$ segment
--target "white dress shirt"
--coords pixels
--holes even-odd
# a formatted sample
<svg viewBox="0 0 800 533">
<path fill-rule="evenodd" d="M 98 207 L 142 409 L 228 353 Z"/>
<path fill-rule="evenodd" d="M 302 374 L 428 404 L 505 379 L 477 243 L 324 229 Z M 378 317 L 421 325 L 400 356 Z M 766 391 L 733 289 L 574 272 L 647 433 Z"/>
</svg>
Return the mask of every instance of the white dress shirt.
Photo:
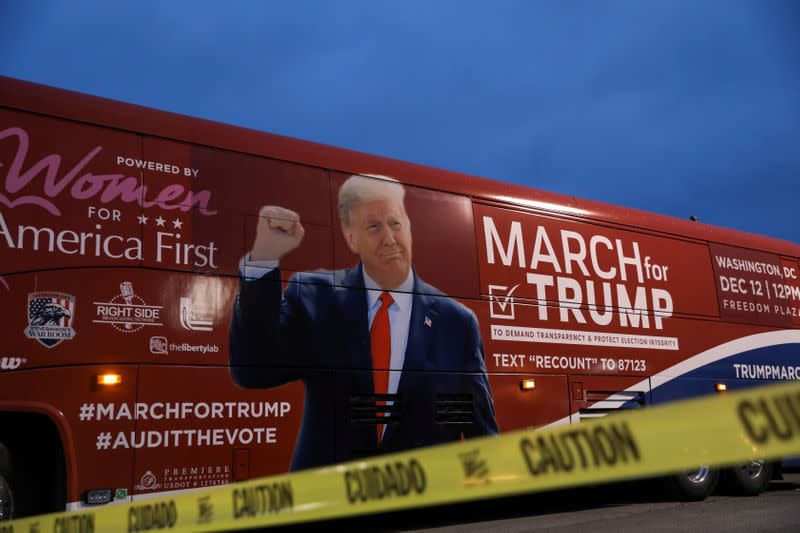
<svg viewBox="0 0 800 533">
<path fill-rule="evenodd" d="M 398 388 L 404 361 L 410 327 L 410 323 L 413 300 L 413 290 L 414 282 L 413 273 L 410 268 L 408 275 L 402 284 L 392 291 L 388 291 L 394 300 L 388 309 L 391 335 L 391 359 L 390 368 L 395 369 L 389 373 L 388 394 L 396 394 Z M 383 290 L 367 273 L 362 267 L 363 280 L 366 292 L 368 314 L 366 327 L 368 331 L 381 305 L 380 296 Z M 240 271 L 246 280 L 259 279 L 274 269 L 278 267 L 278 261 L 256 261 L 243 259 L 240 265 Z"/>
<path fill-rule="evenodd" d="M 391 359 L 390 368 L 397 369 L 389 373 L 388 394 L 396 394 L 403 366 L 410 327 L 410 323 L 413 300 L 413 290 L 414 282 L 412 270 L 410 268 L 407 278 L 401 285 L 392 291 L 388 291 L 394 300 L 388 309 L 389 315 L 391 338 Z M 366 327 L 371 328 L 372 322 L 381 306 L 381 302 L 379 298 L 383 291 L 375 281 L 367 274 L 366 270 L 362 268 L 363 277 L 367 295 L 368 314 Z"/>
</svg>

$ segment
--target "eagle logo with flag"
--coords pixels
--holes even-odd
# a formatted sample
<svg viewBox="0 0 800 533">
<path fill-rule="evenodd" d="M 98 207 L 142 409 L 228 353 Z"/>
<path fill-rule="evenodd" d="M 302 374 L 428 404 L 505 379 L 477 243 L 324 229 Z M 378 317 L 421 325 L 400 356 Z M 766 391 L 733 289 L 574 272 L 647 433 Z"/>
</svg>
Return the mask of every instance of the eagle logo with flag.
<svg viewBox="0 0 800 533">
<path fill-rule="evenodd" d="M 45 347 L 52 348 L 64 340 L 72 339 L 75 335 L 75 331 L 72 326 L 75 314 L 75 296 L 58 292 L 38 292 L 28 294 L 28 326 L 24 331 L 28 338 L 37 340 Z"/>
</svg>

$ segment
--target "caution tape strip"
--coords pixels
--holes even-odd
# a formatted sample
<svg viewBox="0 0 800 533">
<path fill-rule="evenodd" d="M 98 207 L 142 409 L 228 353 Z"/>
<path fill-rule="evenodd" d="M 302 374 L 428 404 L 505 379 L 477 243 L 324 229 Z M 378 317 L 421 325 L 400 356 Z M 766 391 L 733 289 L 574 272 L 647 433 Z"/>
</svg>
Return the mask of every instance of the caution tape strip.
<svg viewBox="0 0 800 533">
<path fill-rule="evenodd" d="M 399 453 L 322 468 L 192 492 L 81 511 L 44 515 L 0 524 L 0 533 L 39 531 L 69 532 L 142 531 L 169 529 L 198 531 L 227 530 L 288 524 L 472 500 L 664 474 L 704 465 L 716 466 L 731 465 L 759 458 L 770 459 L 800 455 L 800 382 L 765 387 L 616 414 L 605 418 L 541 430 L 528 430 Z"/>
</svg>

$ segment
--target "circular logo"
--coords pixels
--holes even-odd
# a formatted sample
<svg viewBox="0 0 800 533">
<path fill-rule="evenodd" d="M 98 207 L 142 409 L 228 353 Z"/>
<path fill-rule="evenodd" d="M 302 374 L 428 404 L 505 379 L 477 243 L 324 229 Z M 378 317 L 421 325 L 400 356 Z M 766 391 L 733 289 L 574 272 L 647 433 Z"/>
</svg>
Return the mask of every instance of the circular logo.
<svg viewBox="0 0 800 533">
<path fill-rule="evenodd" d="M 121 295 L 115 295 L 110 301 L 110 303 L 120 305 L 126 305 L 131 307 L 142 306 L 146 306 L 145 301 L 137 295 L 130 295 L 127 300 Z M 147 324 L 138 321 L 130 322 L 123 322 L 121 321 L 111 324 L 116 330 L 127 333 L 131 333 L 139 331 Z"/>
<path fill-rule="evenodd" d="M 156 476 L 150 471 L 148 470 L 142 477 L 140 480 L 140 484 L 136 486 L 136 490 L 150 490 L 155 489 L 161 487 L 157 482 Z"/>
</svg>

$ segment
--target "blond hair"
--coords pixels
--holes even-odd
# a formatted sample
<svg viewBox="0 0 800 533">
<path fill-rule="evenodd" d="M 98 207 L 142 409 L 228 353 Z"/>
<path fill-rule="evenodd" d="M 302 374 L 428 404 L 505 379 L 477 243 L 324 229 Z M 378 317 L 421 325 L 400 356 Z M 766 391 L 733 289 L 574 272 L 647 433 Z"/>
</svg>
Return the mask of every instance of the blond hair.
<svg viewBox="0 0 800 533">
<path fill-rule="evenodd" d="M 352 208 L 360 204 L 381 199 L 395 199 L 403 206 L 405 188 L 398 180 L 386 176 L 372 175 L 353 175 L 341 185 L 338 196 L 338 211 L 343 227 L 350 227 L 350 212 Z"/>
</svg>

